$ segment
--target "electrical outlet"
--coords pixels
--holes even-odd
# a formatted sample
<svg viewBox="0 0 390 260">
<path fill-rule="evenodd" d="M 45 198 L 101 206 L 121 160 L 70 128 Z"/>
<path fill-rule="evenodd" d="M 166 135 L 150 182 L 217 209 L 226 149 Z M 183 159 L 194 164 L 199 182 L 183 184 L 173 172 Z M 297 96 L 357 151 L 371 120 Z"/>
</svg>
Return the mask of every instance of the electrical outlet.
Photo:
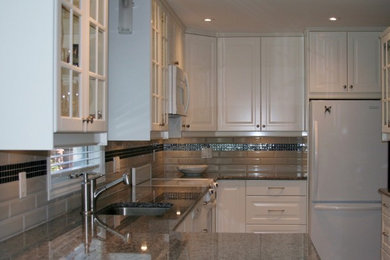
<svg viewBox="0 0 390 260">
<path fill-rule="evenodd" d="M 26 177 L 26 172 L 19 172 L 19 198 L 23 198 L 27 196 Z"/>
<path fill-rule="evenodd" d="M 117 172 L 120 171 L 120 158 L 119 156 L 115 156 L 113 159 L 113 172 Z"/>
</svg>

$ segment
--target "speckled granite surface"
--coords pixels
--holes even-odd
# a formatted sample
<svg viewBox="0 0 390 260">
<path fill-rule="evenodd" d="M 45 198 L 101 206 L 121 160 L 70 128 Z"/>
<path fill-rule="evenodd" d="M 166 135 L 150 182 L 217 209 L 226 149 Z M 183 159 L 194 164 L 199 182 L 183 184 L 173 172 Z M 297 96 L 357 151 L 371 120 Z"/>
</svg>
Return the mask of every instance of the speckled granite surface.
<svg viewBox="0 0 390 260">
<path fill-rule="evenodd" d="M 317 254 L 307 234 L 248 234 L 210 233 L 179 233 L 171 231 L 192 208 L 197 200 L 195 195 L 192 199 L 176 200 L 175 204 L 165 215 L 158 217 L 147 216 L 137 217 L 131 217 L 100 215 L 97 220 L 92 217 L 83 217 L 77 210 L 55 220 L 0 243 L 0 259 L 157 259 L 311 259 L 319 259 Z M 121 201 L 130 201 L 133 195 L 143 201 L 158 201 L 164 192 L 189 192 L 199 195 L 199 199 L 206 192 L 206 188 L 194 187 L 146 187 L 138 188 L 135 192 L 129 189 L 118 192 L 98 201 L 98 208 L 110 203 Z M 175 213 L 181 211 L 180 216 Z"/>
</svg>

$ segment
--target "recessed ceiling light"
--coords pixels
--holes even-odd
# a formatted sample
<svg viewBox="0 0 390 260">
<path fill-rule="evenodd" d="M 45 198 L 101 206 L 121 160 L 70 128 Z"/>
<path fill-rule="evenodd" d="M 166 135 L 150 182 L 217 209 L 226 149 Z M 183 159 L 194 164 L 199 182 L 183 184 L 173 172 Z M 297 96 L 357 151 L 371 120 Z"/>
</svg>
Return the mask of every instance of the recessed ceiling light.
<svg viewBox="0 0 390 260">
<path fill-rule="evenodd" d="M 210 22 L 214 19 L 210 18 L 205 18 L 204 21 L 206 22 Z"/>
<path fill-rule="evenodd" d="M 332 21 L 337 21 L 339 19 L 336 17 L 330 17 L 329 20 Z"/>
</svg>

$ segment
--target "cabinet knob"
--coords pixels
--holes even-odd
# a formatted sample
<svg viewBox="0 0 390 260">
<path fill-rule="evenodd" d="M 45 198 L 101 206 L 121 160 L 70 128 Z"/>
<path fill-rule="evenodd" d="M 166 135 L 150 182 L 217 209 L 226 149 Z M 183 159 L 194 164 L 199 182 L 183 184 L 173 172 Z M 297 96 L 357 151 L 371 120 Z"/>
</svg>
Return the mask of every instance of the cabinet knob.
<svg viewBox="0 0 390 260">
<path fill-rule="evenodd" d="M 203 229 L 202 231 L 203 233 L 207 233 L 208 231 L 208 229 Z"/>
<path fill-rule="evenodd" d="M 186 128 L 190 128 L 190 127 L 189 123 L 187 126 L 186 124 Z"/>
<path fill-rule="evenodd" d="M 182 124 L 182 127 L 185 128 L 187 126 L 184 124 Z"/>
<path fill-rule="evenodd" d="M 353 85 L 350 85 L 350 89 L 353 89 Z"/>
<path fill-rule="evenodd" d="M 265 128 L 266 126 L 267 125 L 262 125 L 262 128 Z"/>
<path fill-rule="evenodd" d="M 94 120 L 94 115 L 90 115 L 86 118 L 83 118 L 82 120 L 83 124 L 84 122 L 89 123 L 91 123 L 92 124 Z"/>
<path fill-rule="evenodd" d="M 390 207 L 385 203 L 382 203 L 383 207 L 388 208 Z"/>
<path fill-rule="evenodd" d="M 343 88 L 346 89 L 347 89 L 347 85 L 344 85 Z"/>
<path fill-rule="evenodd" d="M 159 126 L 165 126 L 165 123 L 160 123 Z"/>
<path fill-rule="evenodd" d="M 256 128 L 260 128 L 260 125 L 258 124 L 257 123 Z"/>
<path fill-rule="evenodd" d="M 383 236 L 388 238 L 389 236 L 389 234 L 388 233 L 384 231 L 383 233 L 382 231 L 382 234 Z"/>
</svg>

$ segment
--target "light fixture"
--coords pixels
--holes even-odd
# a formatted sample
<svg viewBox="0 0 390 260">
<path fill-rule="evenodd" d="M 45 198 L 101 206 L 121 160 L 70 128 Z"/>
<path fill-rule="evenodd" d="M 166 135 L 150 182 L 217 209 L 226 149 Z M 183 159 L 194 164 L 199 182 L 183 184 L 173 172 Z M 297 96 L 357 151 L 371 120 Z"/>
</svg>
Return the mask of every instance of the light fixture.
<svg viewBox="0 0 390 260">
<path fill-rule="evenodd" d="M 332 21 L 337 21 L 339 19 L 336 17 L 330 17 L 329 20 Z"/>
<path fill-rule="evenodd" d="M 119 0 L 119 13 L 118 18 L 119 16 L 118 25 L 118 32 L 121 34 L 131 34 L 132 32 L 132 24 L 133 8 L 134 4 L 133 0 Z"/>
<path fill-rule="evenodd" d="M 181 215 L 181 213 L 178 209 L 178 211 L 176 211 L 176 215 L 179 215 L 177 216 Z"/>
<path fill-rule="evenodd" d="M 205 18 L 204 21 L 206 22 L 210 22 L 214 19 L 210 18 Z"/>
</svg>

